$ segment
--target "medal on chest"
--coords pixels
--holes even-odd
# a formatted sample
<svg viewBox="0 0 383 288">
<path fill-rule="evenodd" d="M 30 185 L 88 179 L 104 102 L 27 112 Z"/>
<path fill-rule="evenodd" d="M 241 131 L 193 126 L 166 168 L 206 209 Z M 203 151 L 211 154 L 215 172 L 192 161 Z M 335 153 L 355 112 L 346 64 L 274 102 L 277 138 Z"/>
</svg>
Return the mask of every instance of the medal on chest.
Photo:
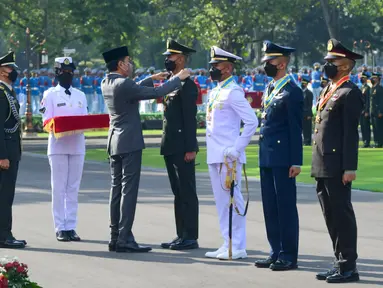
<svg viewBox="0 0 383 288">
<path fill-rule="evenodd" d="M 332 101 L 336 101 L 339 97 L 341 95 L 336 95 L 333 94 L 336 92 L 341 85 L 350 80 L 350 77 L 347 75 L 339 80 L 333 88 L 327 90 L 327 93 L 322 94 L 320 99 L 319 102 L 317 114 L 316 118 L 316 123 L 320 124 L 322 120 L 320 116 L 321 111 L 322 111 L 329 100 L 334 96 L 334 100 Z"/>
<path fill-rule="evenodd" d="M 209 99 L 207 110 L 207 120 L 209 121 L 211 120 L 211 116 L 213 109 L 217 108 L 221 110 L 223 109 L 223 103 L 215 103 L 219 100 L 221 89 L 225 88 L 234 81 L 234 78 L 232 76 L 227 79 L 224 82 L 221 87 L 220 86 L 216 93 L 212 99 Z"/>
</svg>

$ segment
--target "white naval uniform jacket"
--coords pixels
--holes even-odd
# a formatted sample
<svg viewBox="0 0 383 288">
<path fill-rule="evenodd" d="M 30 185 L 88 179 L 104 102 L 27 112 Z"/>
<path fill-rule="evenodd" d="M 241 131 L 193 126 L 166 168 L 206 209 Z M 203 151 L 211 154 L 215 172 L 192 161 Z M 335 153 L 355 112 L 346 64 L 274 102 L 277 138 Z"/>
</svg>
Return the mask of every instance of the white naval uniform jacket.
<svg viewBox="0 0 383 288">
<path fill-rule="evenodd" d="M 241 153 L 238 162 L 245 164 L 246 160 L 245 148 L 248 145 L 258 126 L 258 119 L 254 111 L 245 97 L 243 89 L 233 81 L 227 86 L 220 90 L 220 88 L 223 82 L 219 83 L 210 94 L 207 109 L 213 100 L 212 112 L 206 114 L 206 134 L 207 156 L 207 164 L 224 163 L 224 149 L 234 146 L 237 151 Z M 240 133 L 241 119 L 245 125 L 241 134 Z M 219 96 L 215 99 L 218 92 Z"/>
<path fill-rule="evenodd" d="M 87 115 L 87 102 L 85 94 L 81 91 L 72 87 L 68 88 L 72 95 L 67 95 L 64 88 L 58 84 L 57 86 L 49 89 L 44 92 L 43 98 L 41 103 L 43 116 L 43 121 L 44 121 L 57 116 L 70 116 Z M 85 155 L 85 137 L 83 133 L 70 135 L 56 139 L 51 131 L 49 135 L 47 155 L 61 154 L 74 155 Z"/>
</svg>

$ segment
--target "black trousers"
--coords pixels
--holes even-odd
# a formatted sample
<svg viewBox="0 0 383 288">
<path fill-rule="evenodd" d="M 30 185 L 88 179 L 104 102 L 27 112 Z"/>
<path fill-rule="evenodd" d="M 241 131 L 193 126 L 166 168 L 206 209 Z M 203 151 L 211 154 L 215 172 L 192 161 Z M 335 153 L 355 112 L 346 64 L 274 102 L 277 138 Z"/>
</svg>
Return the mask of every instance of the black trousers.
<svg viewBox="0 0 383 288">
<path fill-rule="evenodd" d="M 376 116 L 372 116 L 371 120 L 373 128 L 373 132 L 374 140 L 375 144 L 379 146 L 383 146 L 383 118 L 379 118 Z"/>
<path fill-rule="evenodd" d="M 311 145 L 312 137 L 312 119 L 309 119 L 308 121 L 307 117 L 304 117 L 303 124 L 302 122 L 302 127 L 304 142 L 305 145 Z"/>
<path fill-rule="evenodd" d="M 111 178 L 110 207 L 110 218 L 111 240 L 116 240 L 122 243 L 135 241 L 132 231 L 133 222 L 134 222 L 137 200 L 140 178 L 142 154 L 142 150 L 134 152 L 110 157 Z"/>
<path fill-rule="evenodd" d="M 356 220 L 351 200 L 351 183 L 344 185 L 342 182 L 342 176 L 331 178 L 317 178 L 317 193 L 327 227 L 332 241 L 334 254 L 338 262 L 341 257 L 345 262 L 340 261 L 339 266 L 345 271 L 353 270 L 356 266 L 357 252 L 357 227 Z"/>
<path fill-rule="evenodd" d="M 371 125 L 370 121 L 370 117 L 365 117 L 364 113 L 363 113 L 360 118 L 360 124 L 361 128 L 362 140 L 365 145 L 369 145 L 371 140 L 371 129 L 370 125 Z"/>
<path fill-rule="evenodd" d="M 184 161 L 184 154 L 176 154 L 174 155 L 164 156 L 164 158 L 168 174 L 172 191 L 175 197 L 174 200 L 174 205 L 176 228 L 177 236 L 186 240 L 198 240 L 198 226 L 199 204 L 196 189 L 195 166 L 195 160 L 188 163 Z"/>
<path fill-rule="evenodd" d="M 10 166 L 8 170 L 0 170 L 0 241 L 3 241 L 7 239 L 12 238 L 12 207 L 14 199 L 15 193 L 15 189 L 18 171 L 19 163 L 18 161 L 10 161 Z"/>
</svg>

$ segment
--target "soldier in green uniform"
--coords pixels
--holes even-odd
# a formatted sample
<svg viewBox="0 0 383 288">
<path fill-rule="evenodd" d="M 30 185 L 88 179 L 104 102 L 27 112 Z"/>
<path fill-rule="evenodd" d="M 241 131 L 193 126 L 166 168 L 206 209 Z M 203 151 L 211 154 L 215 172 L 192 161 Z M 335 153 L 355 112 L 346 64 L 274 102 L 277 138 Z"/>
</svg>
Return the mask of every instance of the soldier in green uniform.
<svg viewBox="0 0 383 288">
<path fill-rule="evenodd" d="M 364 145 L 363 147 L 366 148 L 370 147 L 371 134 L 370 119 L 370 88 L 368 84 L 367 83 L 368 78 L 369 78 L 367 73 L 362 73 L 361 78 L 362 87 L 361 88 L 363 96 L 364 102 L 364 108 L 361 115 L 360 120 L 360 124 L 361 128 L 362 138 Z"/>
<path fill-rule="evenodd" d="M 163 132 L 161 146 L 161 154 L 164 158 L 170 182 L 171 188 L 175 197 L 174 202 L 175 217 L 177 237 L 173 241 L 161 244 L 161 247 L 176 250 L 194 249 L 198 248 L 198 199 L 196 191 L 195 166 L 195 158 L 198 151 L 198 146 L 196 134 L 197 127 L 196 121 L 198 89 L 195 83 L 189 77 L 182 82 L 182 88 L 171 93 L 165 96 L 163 101 L 164 109 Z M 196 51 L 173 40 L 169 40 L 167 44 L 167 51 L 162 55 L 166 55 L 165 63 L 165 67 L 173 76 L 185 68 L 188 56 Z"/>
<path fill-rule="evenodd" d="M 307 87 L 307 86 L 310 81 L 310 79 L 306 76 L 302 76 L 301 85 L 301 89 L 302 87 L 304 97 L 303 112 L 303 121 L 302 125 L 303 135 L 304 140 L 303 143 L 306 147 L 311 145 L 312 137 L 312 119 L 313 113 L 312 109 L 313 103 L 313 94 Z"/>
<path fill-rule="evenodd" d="M 26 240 L 16 240 L 12 233 L 12 208 L 15 192 L 16 181 L 18 172 L 19 163 L 21 155 L 21 139 L 20 128 L 21 122 L 19 114 L 20 105 L 17 100 L 15 92 L 11 85 L 16 81 L 18 75 L 16 69 L 18 68 L 15 63 L 14 56 L 14 52 L 10 53 L 0 58 L 0 248 L 24 248 L 26 244 Z"/>
<path fill-rule="evenodd" d="M 373 128 L 373 132 L 375 145 L 376 148 L 383 148 L 383 88 L 380 84 L 381 78 L 381 74 L 377 72 L 371 76 L 371 82 L 373 86 L 371 90 L 371 103 L 370 108 L 371 120 Z"/>
</svg>

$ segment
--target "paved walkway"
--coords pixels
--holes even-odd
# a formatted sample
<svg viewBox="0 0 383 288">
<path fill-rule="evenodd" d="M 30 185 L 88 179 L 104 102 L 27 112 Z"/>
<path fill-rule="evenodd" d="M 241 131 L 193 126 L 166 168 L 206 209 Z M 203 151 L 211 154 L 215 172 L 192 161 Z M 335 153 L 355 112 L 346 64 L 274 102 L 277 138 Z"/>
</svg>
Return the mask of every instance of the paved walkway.
<svg viewBox="0 0 383 288">
<path fill-rule="evenodd" d="M 326 268 L 332 260 L 331 245 L 313 187 L 300 187 L 298 195 L 300 222 L 300 245 L 299 270 L 286 272 L 273 272 L 266 269 L 256 269 L 253 264 L 255 260 L 266 256 L 269 248 L 266 240 L 259 185 L 255 180 L 250 183 L 251 199 L 247 221 L 248 260 L 228 262 L 204 258 L 204 253 L 220 246 L 221 240 L 218 228 L 217 217 L 208 177 L 204 174 L 198 174 L 198 191 L 200 202 L 200 242 L 201 249 L 187 252 L 179 252 L 160 249 L 159 244 L 174 237 L 173 201 L 166 173 L 159 171 L 143 171 L 134 230 L 136 238 L 140 243 L 153 245 L 153 251 L 146 254 L 120 254 L 108 252 L 107 247 L 109 232 L 108 225 L 109 169 L 106 163 L 86 163 L 80 193 L 78 233 L 84 239 L 80 243 L 61 243 L 56 241 L 52 225 L 49 166 L 46 159 L 33 157 L 26 152 L 21 163 L 14 209 L 14 235 L 28 241 L 29 245 L 24 251 L 0 250 L 0 255 L 16 256 L 30 266 L 31 277 L 45 288 L 88 287 L 175 288 L 188 287 L 284 287 L 324 287 L 328 284 L 315 280 L 315 273 Z M 358 287 L 383 286 L 383 193 L 355 192 L 353 198 L 359 227 L 359 266 L 362 280 Z"/>
</svg>

